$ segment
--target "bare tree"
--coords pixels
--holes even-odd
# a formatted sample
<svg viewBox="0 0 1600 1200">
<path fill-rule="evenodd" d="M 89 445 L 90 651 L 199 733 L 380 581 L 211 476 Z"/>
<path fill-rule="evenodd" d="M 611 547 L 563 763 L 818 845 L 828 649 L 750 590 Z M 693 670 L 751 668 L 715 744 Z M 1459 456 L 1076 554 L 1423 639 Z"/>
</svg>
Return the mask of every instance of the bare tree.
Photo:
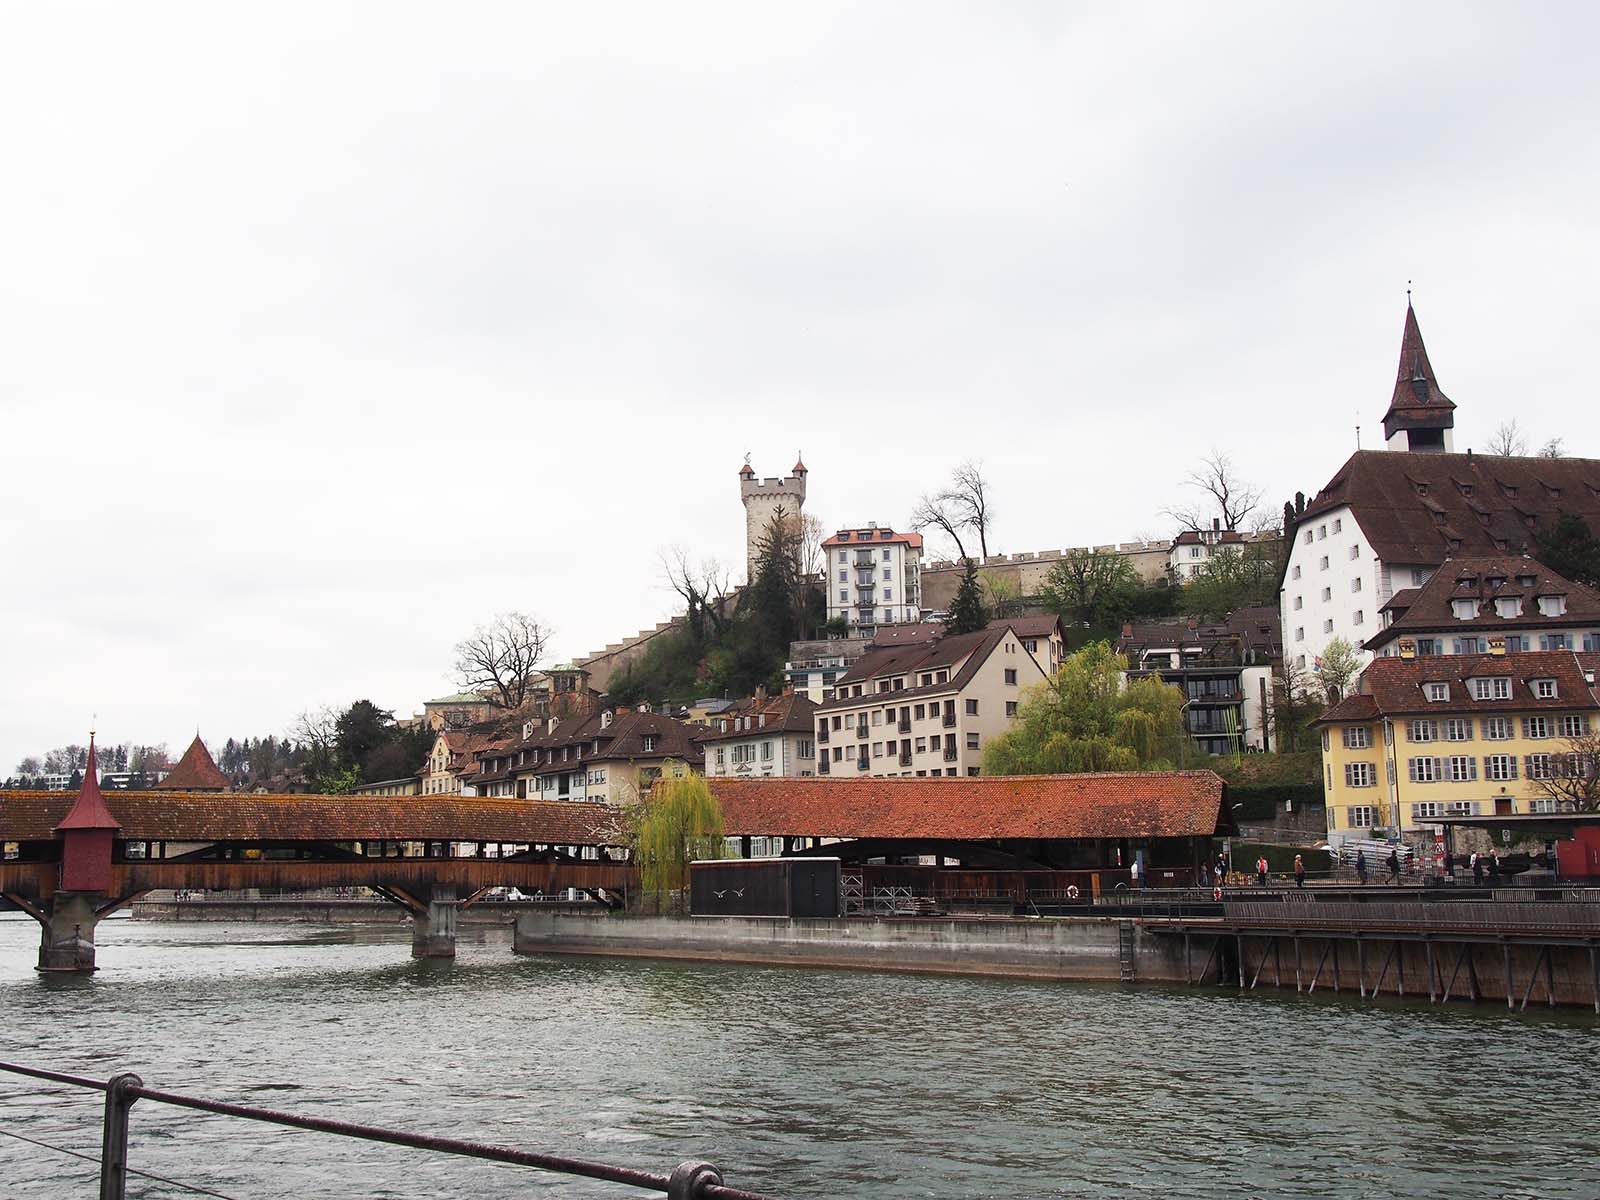
<svg viewBox="0 0 1600 1200">
<path fill-rule="evenodd" d="M 496 707 L 513 712 L 521 709 L 531 697 L 540 662 L 544 657 L 552 631 L 535 618 L 520 612 L 514 611 L 497 615 L 492 621 L 476 628 L 471 636 L 456 645 L 456 680 L 461 689 L 478 693 Z"/>
<path fill-rule="evenodd" d="M 29 777 L 36 776 L 43 773 L 43 763 L 37 756 L 29 756 L 21 760 L 17 767 L 18 774 Z"/>
<path fill-rule="evenodd" d="M 1513 419 L 1499 426 L 1488 442 L 1488 453 L 1498 456 L 1523 456 L 1526 452 L 1526 438 L 1517 420 Z"/>
<path fill-rule="evenodd" d="M 698 567 L 692 566 L 686 548 L 674 545 L 670 551 L 661 553 L 662 567 L 669 584 L 684 602 L 689 629 L 696 640 L 704 642 L 709 635 L 724 633 L 728 623 L 727 601 L 730 593 L 730 575 L 715 558 L 703 559 Z M 781 519 L 781 512 L 775 512 L 775 517 Z"/>
<path fill-rule="evenodd" d="M 1600 812 L 1600 732 L 1588 732 L 1569 739 L 1567 753 L 1551 755 L 1549 777 L 1536 780 L 1537 788 L 1547 796 L 1557 800 L 1561 809 L 1582 812 Z"/>
<path fill-rule="evenodd" d="M 1209 498 L 1198 505 L 1168 509 L 1164 512 L 1185 529 L 1200 531 L 1210 527 L 1211 515 L 1215 513 L 1225 530 L 1241 530 L 1257 508 L 1262 496 L 1261 490 L 1248 484 L 1240 477 L 1228 456 L 1214 448 L 1199 466 L 1188 474 L 1183 485 L 1203 491 Z"/>
<path fill-rule="evenodd" d="M 800 569 L 805 577 L 811 578 L 825 573 L 827 565 L 822 545 L 828 534 L 822 522 L 815 515 L 806 514 L 801 518 L 798 551 Z"/>
<path fill-rule="evenodd" d="M 1565 457 L 1564 440 L 1561 436 L 1550 438 L 1539 450 L 1539 457 L 1550 459 L 1556 459 Z"/>
<path fill-rule="evenodd" d="M 981 471 L 981 462 L 967 460 L 955 469 L 952 476 L 952 485 L 945 495 L 957 515 L 961 526 L 977 534 L 981 556 L 984 560 L 988 558 L 987 535 L 991 529 L 993 516 L 989 485 Z"/>
<path fill-rule="evenodd" d="M 302 711 L 296 718 L 289 731 L 289 737 L 308 750 L 327 750 L 334 746 L 337 740 L 338 711 L 328 704 L 318 708 Z M 155 763 L 148 762 L 141 756 L 140 769 L 150 770 Z"/>
<path fill-rule="evenodd" d="M 912 510 L 911 521 L 913 529 L 920 531 L 932 528 L 941 531 L 955 544 L 958 560 L 965 561 L 969 558 L 960 534 L 962 526 L 960 514 L 948 493 L 941 492 L 921 496 Z"/>
</svg>

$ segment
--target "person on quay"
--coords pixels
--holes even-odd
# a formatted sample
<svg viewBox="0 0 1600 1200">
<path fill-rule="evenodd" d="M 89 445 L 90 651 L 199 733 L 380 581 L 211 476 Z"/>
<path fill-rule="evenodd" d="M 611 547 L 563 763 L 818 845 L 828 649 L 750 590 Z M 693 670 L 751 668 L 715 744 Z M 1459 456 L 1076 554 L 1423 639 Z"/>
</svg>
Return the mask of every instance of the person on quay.
<svg viewBox="0 0 1600 1200">
<path fill-rule="evenodd" d="M 1470 864 L 1475 886 L 1481 887 L 1483 883 L 1484 871 L 1484 863 L 1479 853 L 1475 851 L 1470 855 Z"/>
<path fill-rule="evenodd" d="M 1397 885 L 1401 883 L 1401 868 L 1397 850 L 1391 849 L 1385 863 L 1389 876 L 1388 882 Z"/>
<path fill-rule="evenodd" d="M 1367 866 L 1364 854 L 1364 849 L 1358 847 L 1357 854 L 1355 860 L 1355 869 L 1360 885 L 1365 886 L 1367 882 Z"/>
<path fill-rule="evenodd" d="M 1293 869 L 1297 888 L 1303 889 L 1305 885 L 1305 868 L 1302 855 L 1297 853 L 1294 858 Z"/>
<path fill-rule="evenodd" d="M 1130 871 L 1132 886 L 1135 891 L 1141 889 L 1141 877 L 1140 860 L 1136 852 L 1130 863 Z"/>
<path fill-rule="evenodd" d="M 1259 886 L 1265 887 L 1268 883 L 1269 864 L 1263 853 L 1258 859 L 1256 866 L 1257 870 Z"/>
</svg>

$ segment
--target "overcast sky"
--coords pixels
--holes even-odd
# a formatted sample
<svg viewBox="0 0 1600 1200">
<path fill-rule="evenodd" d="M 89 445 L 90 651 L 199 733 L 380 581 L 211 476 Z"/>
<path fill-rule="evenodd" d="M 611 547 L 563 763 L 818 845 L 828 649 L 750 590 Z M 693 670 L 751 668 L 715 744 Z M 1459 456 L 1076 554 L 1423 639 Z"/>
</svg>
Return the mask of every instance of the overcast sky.
<svg viewBox="0 0 1600 1200">
<path fill-rule="evenodd" d="M 827 524 L 904 523 L 912 502 L 966 456 L 981 459 L 998 496 L 994 548 L 1015 552 L 1164 534 L 1186 470 L 1217 446 L 1277 505 L 1325 483 L 1362 434 L 1371 448 L 1393 384 L 1408 279 L 1462 449 L 1514 414 L 1536 442 L 1562 434 L 1570 452 L 1596 454 L 1597 14 L 1594 5 L 811 4 L 773 5 L 8 5 L 0 38 L 0 546 L 0 772 L 98 726 L 105 740 L 169 743 L 283 732 L 302 708 L 366 697 L 403 715 L 450 688 L 451 646 L 478 621 L 516 607 L 553 624 L 558 658 L 584 653 L 670 614 L 657 552 L 675 543 L 743 566 L 740 461 L 772 476 L 805 451 L 812 511 Z"/>
</svg>

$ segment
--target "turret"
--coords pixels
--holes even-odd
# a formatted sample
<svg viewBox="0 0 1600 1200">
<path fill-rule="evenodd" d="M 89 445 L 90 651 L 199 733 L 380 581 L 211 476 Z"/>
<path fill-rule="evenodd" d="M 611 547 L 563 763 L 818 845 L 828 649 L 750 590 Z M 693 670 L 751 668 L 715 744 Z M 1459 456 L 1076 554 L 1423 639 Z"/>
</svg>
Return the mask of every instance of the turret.
<svg viewBox="0 0 1600 1200">
<path fill-rule="evenodd" d="M 748 460 L 739 471 L 741 499 L 746 511 L 747 557 L 747 581 L 753 582 L 756 577 L 760 543 L 772 521 L 781 511 L 785 520 L 799 523 L 805 500 L 808 470 L 798 459 L 792 473 L 784 478 L 758 479 Z"/>
<path fill-rule="evenodd" d="M 1452 437 L 1454 404 L 1440 389 L 1430 364 L 1416 317 L 1408 298 L 1408 303 L 1395 389 L 1383 422 L 1387 450 L 1447 454 L 1453 450 Z"/>
<path fill-rule="evenodd" d="M 98 782 L 94 736 L 91 730 L 86 769 L 78 798 L 55 830 L 62 840 L 60 889 L 69 892 L 108 892 L 112 885 L 112 853 L 114 834 L 121 826 L 106 806 Z"/>
</svg>

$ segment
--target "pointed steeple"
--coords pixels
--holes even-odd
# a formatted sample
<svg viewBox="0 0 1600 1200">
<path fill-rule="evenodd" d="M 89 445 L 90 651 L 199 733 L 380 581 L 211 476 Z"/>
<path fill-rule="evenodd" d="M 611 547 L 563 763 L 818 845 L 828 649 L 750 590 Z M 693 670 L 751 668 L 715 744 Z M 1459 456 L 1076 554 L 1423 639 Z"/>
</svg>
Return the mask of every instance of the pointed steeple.
<svg viewBox="0 0 1600 1200">
<path fill-rule="evenodd" d="M 219 769 L 205 744 L 198 733 L 182 757 L 165 778 L 152 786 L 155 790 L 212 791 L 227 791 L 230 785 L 228 780 Z"/>
<path fill-rule="evenodd" d="M 1455 405 L 1440 389 L 1429 360 L 1414 309 L 1408 300 L 1396 381 L 1390 405 L 1383 419 L 1384 431 L 1390 449 L 1418 451 L 1448 452 Z"/>
<path fill-rule="evenodd" d="M 91 730 L 87 764 L 79 794 L 71 809 L 55 829 L 59 830 L 112 830 L 120 828 L 120 824 L 112 815 L 106 806 L 98 782 L 94 739 L 95 735 Z"/>
</svg>

